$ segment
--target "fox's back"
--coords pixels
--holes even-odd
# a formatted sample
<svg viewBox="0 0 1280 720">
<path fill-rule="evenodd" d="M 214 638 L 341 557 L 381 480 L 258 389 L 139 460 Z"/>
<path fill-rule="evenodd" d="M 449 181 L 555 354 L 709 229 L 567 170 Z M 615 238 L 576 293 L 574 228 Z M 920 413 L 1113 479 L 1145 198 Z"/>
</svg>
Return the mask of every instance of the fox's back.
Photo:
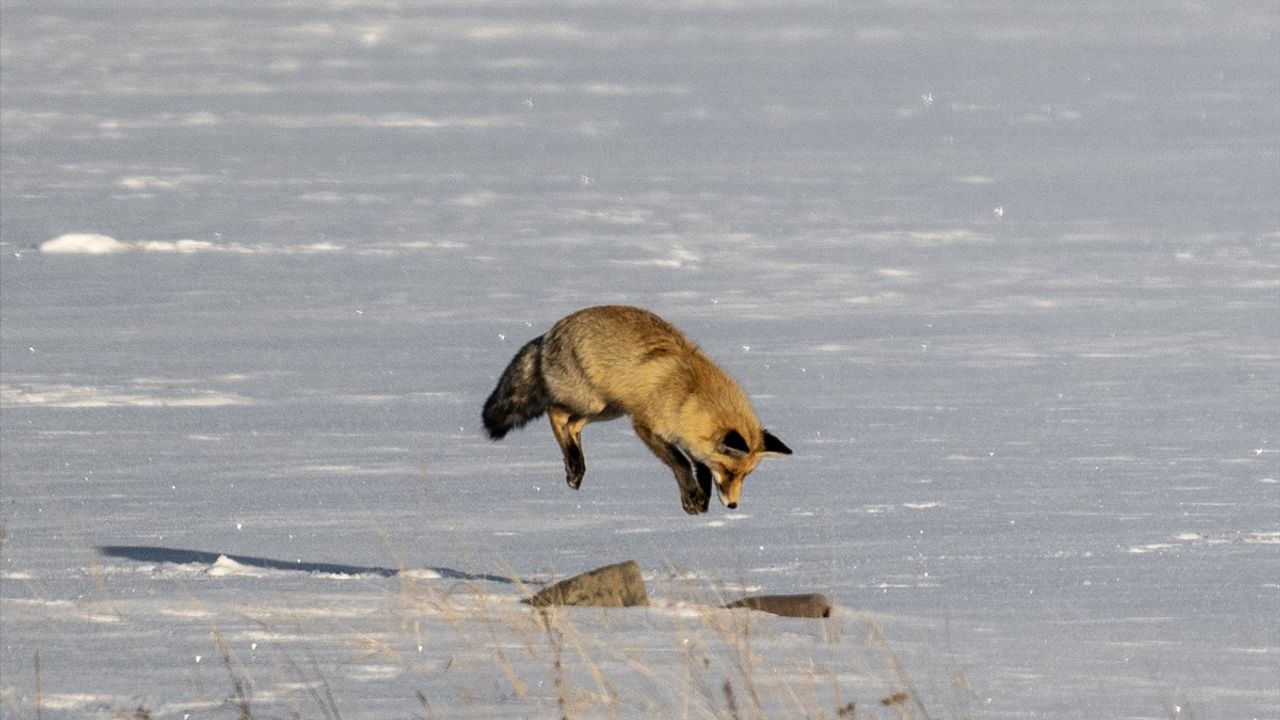
<svg viewBox="0 0 1280 720">
<path fill-rule="evenodd" d="M 650 311 L 628 306 L 600 306 L 581 310 L 560 320 L 543 338 L 543 374 L 553 395 L 574 405 L 592 396 L 664 434 L 684 431 L 673 424 L 695 420 L 690 413 L 714 415 L 724 419 L 746 413 L 754 425 L 754 414 L 742 389 L 678 329 Z"/>
</svg>

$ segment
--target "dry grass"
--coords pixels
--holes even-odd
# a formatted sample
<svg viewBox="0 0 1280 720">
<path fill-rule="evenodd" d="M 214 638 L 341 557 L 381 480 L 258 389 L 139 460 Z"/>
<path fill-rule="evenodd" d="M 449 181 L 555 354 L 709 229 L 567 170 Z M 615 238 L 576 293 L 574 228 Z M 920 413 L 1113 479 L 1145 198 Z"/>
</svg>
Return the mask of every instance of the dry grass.
<svg viewBox="0 0 1280 720">
<path fill-rule="evenodd" d="M 443 718 L 457 714 L 482 715 L 490 708 L 558 719 L 648 717 L 675 720 L 711 719 L 743 720 L 782 717 L 922 720 L 931 716 L 909 673 L 874 620 L 851 613 L 815 620 L 781 619 L 749 609 L 724 610 L 719 605 L 740 595 L 741 583 L 706 583 L 675 567 L 648 583 L 653 606 L 610 610 L 594 608 L 532 608 L 517 601 L 535 590 L 516 579 L 508 590 L 489 582 L 447 580 L 407 570 L 403 559 L 396 557 L 400 571 L 388 585 L 376 579 L 375 605 L 357 621 L 285 607 L 211 604 L 188 593 L 189 617 L 204 619 L 221 678 L 211 683 L 192 674 L 193 705 L 222 708 L 245 720 L 259 716 L 340 719 L 368 717 L 359 700 L 342 697 L 353 673 L 374 665 L 396 669 L 395 681 L 421 718 Z M 20 715 L 44 719 L 49 671 L 38 651 L 34 654 L 33 687 Z M 155 712 L 131 703 L 115 711 L 118 718 L 148 718 Z M 248 639 L 265 659 L 249 660 Z M 16 711 L 25 703 L 15 697 L 4 699 Z M 778 652 L 780 631 L 789 647 Z M 121 612 L 121 622 L 132 622 L 128 612 Z"/>
<path fill-rule="evenodd" d="M 391 607 L 404 642 L 423 655 L 422 626 L 445 624 L 460 635 L 485 638 L 488 651 L 450 657 L 444 668 L 404 656 L 384 643 L 381 655 L 439 687 L 440 672 L 457 667 L 474 674 L 479 663 L 518 700 L 557 718 L 646 716 L 672 719 L 709 718 L 743 720 L 785 716 L 871 720 L 932 718 L 918 690 L 879 626 L 867 618 L 852 617 L 867 626 L 864 637 L 844 637 L 843 626 L 850 616 L 791 622 L 807 623 L 823 661 L 811 658 L 796 666 L 793 658 L 778 664 L 767 657 L 778 618 L 750 610 L 726 610 L 719 607 L 729 592 L 696 587 L 679 572 L 653 607 L 609 610 L 574 608 L 531 608 L 492 594 L 492 589 L 465 582 L 446 587 L 404 576 Z M 637 616 L 655 627 L 670 627 L 674 634 L 668 649 L 620 642 L 612 625 Z M 861 666 L 876 674 L 884 692 L 851 700 L 840 684 L 841 666 Z M 679 666 L 654 664 L 654 654 L 675 659 Z M 416 694 L 429 716 L 435 714 L 425 692 Z M 672 678 L 683 678 L 681 687 L 669 686 Z"/>
<path fill-rule="evenodd" d="M 248 691 L 250 683 L 242 665 L 233 662 L 230 650 L 227 645 L 220 630 L 215 628 L 212 633 L 212 637 L 215 649 L 220 653 L 223 664 L 231 680 L 233 691 L 233 699 L 238 710 L 240 720 L 254 720 L 248 697 Z"/>
<path fill-rule="evenodd" d="M 40 651 L 37 649 L 34 655 L 34 671 L 35 693 L 35 716 L 37 720 L 43 720 L 43 675 Z"/>
<path fill-rule="evenodd" d="M 231 638 L 210 619 L 211 654 L 223 670 L 223 682 L 209 684 L 205 702 L 247 720 L 262 717 L 368 718 L 356 699 L 344 699 L 333 688 L 349 687 L 340 679 L 348 670 L 373 665 L 400 668 L 396 682 L 422 719 L 484 714 L 485 707 L 560 719 L 632 717 L 733 720 L 795 717 L 864 720 L 922 720 L 933 718 L 907 669 L 876 622 L 852 615 L 818 620 L 779 619 L 753 610 L 718 608 L 725 591 L 696 588 L 678 575 L 648 609 L 534 608 L 516 602 L 517 593 L 494 594 L 491 584 L 451 583 L 404 574 L 375 611 L 387 628 L 385 632 L 343 631 L 336 634 L 349 651 L 345 659 L 316 660 L 311 645 L 333 639 L 332 619 L 248 616 L 241 609 L 224 616 L 212 607 L 221 626 L 241 625 Z M 25 711 L 39 720 L 44 716 L 45 671 L 39 652 L 34 655 L 34 704 Z M 264 665 L 236 656 L 247 632 L 274 663 Z M 115 718 L 150 718 L 153 712 L 135 704 L 117 710 Z M 780 631 L 793 648 L 774 659 Z M 793 650 L 797 642 L 811 643 L 809 658 Z M 850 667 L 865 667 L 868 674 L 856 673 L 849 688 Z M 486 687 L 503 689 L 497 698 L 482 691 Z M 865 633 L 846 633 L 849 626 L 865 626 Z M 627 632 L 640 631 L 633 643 Z"/>
</svg>

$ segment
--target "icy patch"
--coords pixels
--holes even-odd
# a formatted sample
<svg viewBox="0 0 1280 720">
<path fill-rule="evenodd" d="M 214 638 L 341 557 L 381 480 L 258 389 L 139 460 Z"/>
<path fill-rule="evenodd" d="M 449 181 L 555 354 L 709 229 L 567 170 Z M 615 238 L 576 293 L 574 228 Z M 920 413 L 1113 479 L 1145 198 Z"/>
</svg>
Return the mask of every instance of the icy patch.
<svg viewBox="0 0 1280 720">
<path fill-rule="evenodd" d="M 703 618 L 709 611 L 708 606 L 681 602 L 677 602 L 669 606 L 669 611 L 672 616 L 679 618 Z M 687 645 L 691 641 L 686 637 L 681 643 Z"/>
<path fill-rule="evenodd" d="M 1127 551 L 1132 554 L 1142 554 L 1167 550 L 1176 546 L 1174 544 L 1166 543 L 1152 543 L 1143 545 L 1130 547 Z"/>
<path fill-rule="evenodd" d="M 218 577 L 262 577 L 266 575 L 266 571 L 240 563 L 224 555 L 220 555 L 216 561 L 206 570 L 207 575 Z"/>
<path fill-rule="evenodd" d="M 730 512 L 717 519 L 712 519 L 705 522 L 704 527 L 722 527 L 732 522 L 736 522 L 749 519 L 751 515 L 739 512 Z"/>
<path fill-rule="evenodd" d="M 175 240 L 123 241 L 106 235 L 85 233 L 70 233 L 45 241 L 39 245 L 39 252 L 46 254 L 77 254 L 98 255 L 139 252 L 182 254 L 208 253 L 259 254 L 310 254 L 344 251 L 342 246 L 326 242 L 278 246 L 235 243 L 216 243 L 209 241 L 185 239 Z"/>
<path fill-rule="evenodd" d="M 1240 543 L 1254 545 L 1259 544 L 1280 545 L 1280 531 L 1253 531 L 1248 533 L 1212 534 L 1189 532 L 1178 533 L 1165 542 L 1158 542 L 1132 546 L 1127 549 L 1128 553 L 1139 554 L 1169 551 L 1182 548 L 1231 545 Z"/>
<path fill-rule="evenodd" d="M 289 470 L 294 473 L 306 475 L 326 474 L 347 476 L 358 475 L 375 475 L 398 474 L 404 472 L 404 468 L 374 468 L 348 464 L 315 464 L 295 467 Z"/>
<path fill-rule="evenodd" d="M 880 305 L 898 302 L 902 301 L 904 298 L 903 294 L 895 292 L 879 292 L 879 293 L 851 296 L 842 299 L 844 303 L 856 305 Z"/>
<path fill-rule="evenodd" d="M 169 607 L 167 608 L 161 608 L 156 611 L 160 614 L 169 617 L 194 620 L 201 620 L 217 616 L 214 612 L 205 609 L 192 607 Z"/>
<path fill-rule="evenodd" d="M 267 115 L 255 116 L 250 119 L 261 126 L 282 129 L 303 129 L 348 128 L 417 130 L 423 131 L 440 130 L 482 130 L 515 129 L 524 127 L 525 121 L 518 116 L 506 114 L 467 116 L 430 116 L 402 113 L 388 113 L 372 115 L 353 113 L 336 113 L 329 115 L 306 115 L 294 113 L 285 115 Z"/>
<path fill-rule="evenodd" d="M 143 192 L 159 190 L 173 190 L 185 185 L 207 181 L 208 177 L 195 175 L 189 176 L 161 177 L 150 175 L 130 175 L 119 178 L 116 182 L 117 186 L 125 189 Z"/>
<path fill-rule="evenodd" d="M 399 396 L 380 394 L 349 394 L 345 395 L 337 395 L 333 397 L 334 402 L 353 405 L 376 405 L 396 401 Z"/>
<path fill-rule="evenodd" d="M 43 253 L 104 254 L 122 252 L 132 249 L 129 243 L 125 243 L 107 235 L 84 233 L 71 233 L 62 235 L 42 243 L 38 249 Z"/>
<path fill-rule="evenodd" d="M 586 31 L 574 23 L 564 22 L 531 22 L 527 23 L 501 22 L 490 22 L 474 25 L 466 29 L 465 33 L 470 39 L 482 41 L 508 41 L 520 39 L 551 40 L 579 40 L 587 37 Z"/>
<path fill-rule="evenodd" d="M 65 408 L 150 407 L 200 407 L 204 408 L 248 405 L 253 404 L 250 399 L 231 393 L 209 392 L 171 396 L 150 395 L 133 392 L 122 392 L 101 388 L 63 384 L 18 386 L 0 384 L 0 404 L 7 407 L 30 406 Z"/>
<path fill-rule="evenodd" d="M 622 265 L 654 267 L 676 269 L 698 268 L 703 260 L 702 256 L 678 244 L 668 247 L 666 256 L 643 259 L 628 259 L 612 260 L 613 263 Z"/>
<path fill-rule="evenodd" d="M 857 239 L 891 246 L 941 246 L 952 245 L 989 244 L 995 241 L 991 236 L 972 230 L 961 228 L 954 229 L 928 230 L 890 230 L 859 234 Z"/>
<path fill-rule="evenodd" d="M 49 693 L 42 696 L 41 701 L 42 707 L 49 710 L 62 711 L 68 711 L 95 708 L 110 708 L 117 702 L 118 698 L 114 696 L 88 693 Z"/>
<path fill-rule="evenodd" d="M 405 569 L 398 574 L 402 578 L 416 580 L 430 580 L 441 579 L 443 576 L 438 572 L 426 569 Z"/>
<path fill-rule="evenodd" d="M 390 244 L 386 247 L 410 250 L 445 249 L 464 249 L 470 247 L 467 243 L 450 240 L 417 240 Z"/>
<path fill-rule="evenodd" d="M 349 668 L 346 675 L 352 679 L 368 681 L 398 677 L 405 672 L 405 668 L 400 666 L 384 665 L 377 665 L 375 666 L 360 666 Z"/>
<path fill-rule="evenodd" d="M 926 573 L 913 580 L 905 580 L 897 582 L 883 582 L 870 586 L 885 592 L 890 590 L 907 589 L 938 588 L 940 585 L 936 580 L 929 579 Z"/>
<path fill-rule="evenodd" d="M 4 613 L 10 616 L 10 608 L 15 612 L 34 612 L 40 617 L 51 619 L 106 624 L 123 622 L 123 618 L 114 612 L 95 609 L 102 603 L 83 602 L 61 599 L 22 598 L 12 599 L 5 598 L 3 604 L 5 608 Z"/>
<path fill-rule="evenodd" d="M 881 268 L 876 270 L 876 274 L 886 278 L 904 280 L 913 279 L 917 274 L 910 270 L 895 268 Z"/>
</svg>

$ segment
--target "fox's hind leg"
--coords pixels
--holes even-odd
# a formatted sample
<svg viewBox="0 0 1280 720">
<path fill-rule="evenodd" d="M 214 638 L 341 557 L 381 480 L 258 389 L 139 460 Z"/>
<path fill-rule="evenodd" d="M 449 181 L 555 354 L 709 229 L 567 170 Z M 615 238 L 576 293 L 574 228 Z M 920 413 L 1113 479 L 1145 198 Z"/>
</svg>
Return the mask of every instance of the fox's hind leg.
<svg viewBox="0 0 1280 720">
<path fill-rule="evenodd" d="M 636 433 L 651 451 L 672 470 L 680 489 L 682 508 L 689 514 L 706 513 L 709 507 L 711 474 L 709 469 L 699 463 L 695 463 L 680 449 L 639 424 L 633 424 Z"/>
<path fill-rule="evenodd" d="M 568 410 L 560 406 L 552 406 L 548 412 L 553 432 L 562 451 L 565 467 L 567 484 L 575 490 L 579 488 L 585 472 L 585 459 L 582 452 L 580 434 L 590 418 L 573 414 Z"/>
</svg>

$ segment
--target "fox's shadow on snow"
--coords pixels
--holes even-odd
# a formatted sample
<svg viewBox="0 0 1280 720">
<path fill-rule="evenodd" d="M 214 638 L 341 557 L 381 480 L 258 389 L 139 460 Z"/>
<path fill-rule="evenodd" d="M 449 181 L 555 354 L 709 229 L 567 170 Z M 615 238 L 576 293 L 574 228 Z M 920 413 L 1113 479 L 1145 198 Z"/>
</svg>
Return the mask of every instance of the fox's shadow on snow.
<svg viewBox="0 0 1280 720">
<path fill-rule="evenodd" d="M 401 570 L 392 568 L 329 563 L 295 561 L 164 547 L 108 545 L 96 547 L 102 556 L 152 563 L 195 564 L 213 565 L 221 556 L 248 567 L 299 572 L 350 575 L 370 575 L 390 578 L 399 575 Z M 444 579 L 467 581 L 481 581 L 511 584 L 516 584 L 517 580 L 510 577 L 485 573 L 471 573 L 445 567 L 429 567 L 424 569 L 437 574 Z M 523 584 L 531 581 L 519 580 Z"/>
</svg>

